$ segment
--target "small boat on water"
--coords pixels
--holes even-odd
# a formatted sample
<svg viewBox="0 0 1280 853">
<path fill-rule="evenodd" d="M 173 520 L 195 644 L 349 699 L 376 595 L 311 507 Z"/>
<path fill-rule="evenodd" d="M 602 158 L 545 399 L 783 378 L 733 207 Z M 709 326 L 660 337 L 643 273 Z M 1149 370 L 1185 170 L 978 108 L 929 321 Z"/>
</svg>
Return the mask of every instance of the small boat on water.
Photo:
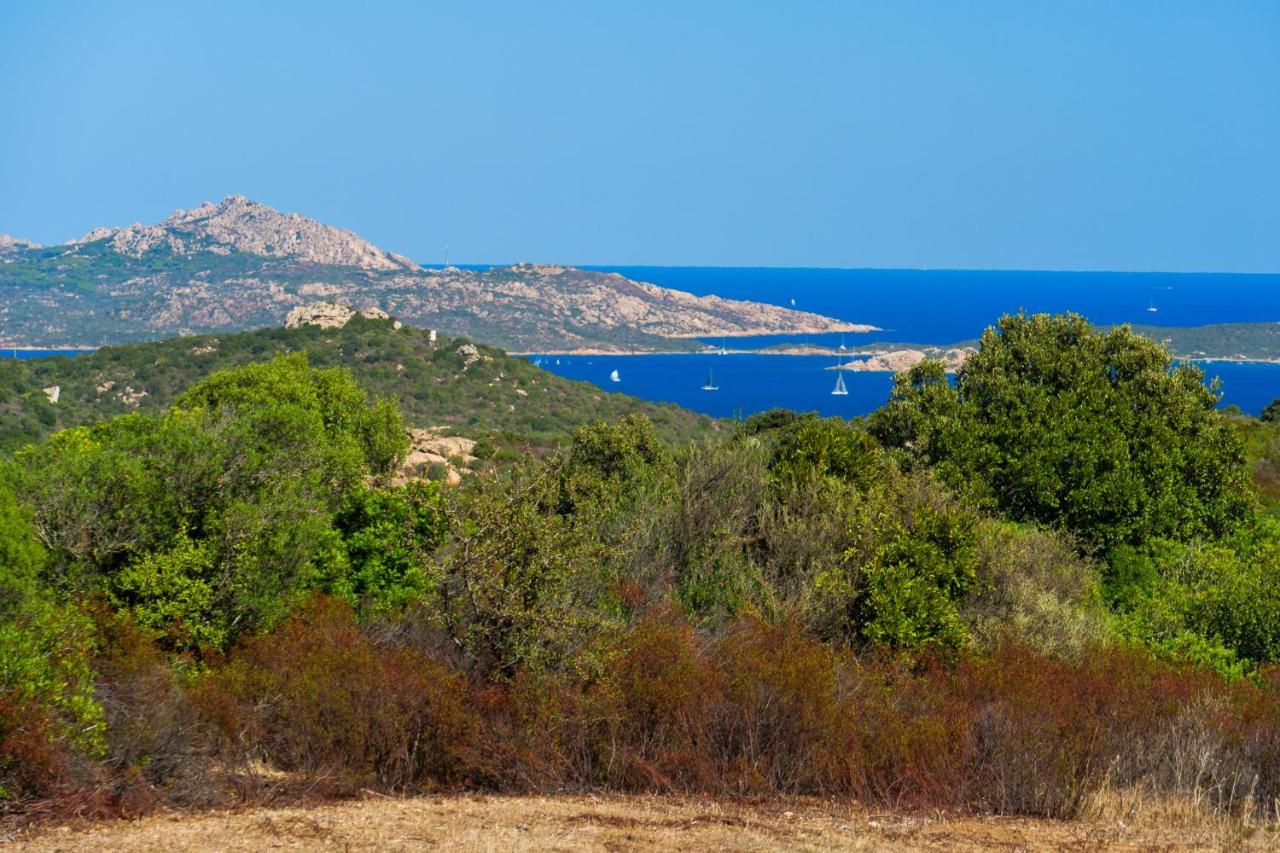
<svg viewBox="0 0 1280 853">
<path fill-rule="evenodd" d="M 610 381 L 616 383 L 621 381 L 619 371 L 615 369 L 610 373 L 609 377 Z"/>
<path fill-rule="evenodd" d="M 843 379 L 843 373 L 841 369 L 843 367 L 842 358 L 838 357 L 837 366 L 837 379 L 834 388 L 830 394 L 840 396 L 849 395 Z"/>
<path fill-rule="evenodd" d="M 704 391 L 719 391 L 719 386 L 715 384 L 713 372 L 710 368 L 708 371 L 706 382 L 700 389 Z"/>
</svg>

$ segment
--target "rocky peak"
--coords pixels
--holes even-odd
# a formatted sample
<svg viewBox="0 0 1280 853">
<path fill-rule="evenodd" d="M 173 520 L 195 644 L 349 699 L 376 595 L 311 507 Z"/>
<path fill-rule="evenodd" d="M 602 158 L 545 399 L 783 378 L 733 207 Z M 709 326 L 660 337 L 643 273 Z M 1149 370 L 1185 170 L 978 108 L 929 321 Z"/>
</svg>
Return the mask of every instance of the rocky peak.
<svg viewBox="0 0 1280 853">
<path fill-rule="evenodd" d="M 321 328 L 342 328 L 357 314 L 370 319 L 390 319 L 387 313 L 376 307 L 371 307 L 359 310 L 343 303 L 325 302 L 318 302 L 295 307 L 289 311 L 284 324 L 285 328 L 296 328 L 306 325 L 317 326 Z M 402 325 L 396 320 L 394 327 L 399 329 Z"/>
<path fill-rule="evenodd" d="M 160 225 L 167 230 L 211 241 L 241 251 L 259 255 L 292 257 L 312 262 L 388 271 L 417 269 L 416 265 L 402 256 L 386 252 L 350 231 L 326 225 L 296 213 L 285 213 L 237 194 L 229 196 L 216 205 L 207 202 L 194 209 L 176 211 Z"/>
<path fill-rule="evenodd" d="M 136 257 L 156 247 L 165 246 L 176 253 L 188 255 L 204 249 L 224 253 L 235 251 L 270 257 L 288 257 L 319 264 L 357 267 L 362 269 L 392 271 L 416 271 L 418 267 L 405 257 L 384 251 L 351 231 L 326 225 L 296 213 L 285 213 L 237 194 L 229 196 L 217 204 L 206 202 L 192 209 L 176 211 L 157 225 L 135 224 L 118 229 L 97 228 L 71 244 L 83 244 L 110 238 L 113 250 Z"/>
<path fill-rule="evenodd" d="M 13 237 L 7 234 L 0 233 L 0 251 L 12 249 L 33 248 L 38 248 L 38 244 L 28 240 Z"/>
</svg>

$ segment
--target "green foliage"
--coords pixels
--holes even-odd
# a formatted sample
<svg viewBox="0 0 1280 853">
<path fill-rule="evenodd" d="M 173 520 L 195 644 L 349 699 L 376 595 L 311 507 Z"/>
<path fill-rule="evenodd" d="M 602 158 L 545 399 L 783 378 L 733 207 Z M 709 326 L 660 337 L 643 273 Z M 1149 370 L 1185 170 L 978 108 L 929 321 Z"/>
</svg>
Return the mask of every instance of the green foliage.
<svg viewBox="0 0 1280 853">
<path fill-rule="evenodd" d="M 871 429 L 888 446 L 905 450 L 914 462 L 937 466 L 945 480 L 1014 519 L 1060 527 L 1072 533 L 1084 547 L 1097 550 L 1158 536 L 1183 540 L 1230 532 L 1250 509 L 1240 441 L 1214 409 L 1217 397 L 1203 386 L 1201 372 L 1190 364 L 1176 364 L 1162 346 L 1137 336 L 1124 327 L 1102 334 L 1077 315 L 1007 316 L 983 334 L 978 352 L 967 360 L 951 386 L 937 363 L 924 363 L 898 378 L 889 404 L 871 418 Z"/>
<path fill-rule="evenodd" d="M 579 513 L 585 518 L 592 509 L 604 509 L 603 504 L 631 503 L 640 491 L 658 480 L 669 477 L 673 471 L 671 452 L 658 436 L 652 422 L 640 415 L 630 415 L 613 424 L 603 422 L 581 427 L 575 433 L 569 457 L 560 469 L 561 500 L 560 511 L 567 514 Z"/>
<path fill-rule="evenodd" d="M 978 644 L 987 651 L 1014 640 L 1046 654 L 1076 658 L 1112 640 L 1111 619 L 1103 601 L 1099 571 L 1093 563 L 1079 556 L 1060 535 L 1033 527 L 989 519 L 980 521 L 976 532 L 977 580 L 962 609 Z"/>
<path fill-rule="evenodd" d="M 12 451 L 62 428 L 98 422 L 132 411 L 163 413 L 190 387 L 216 372 L 269 361 L 278 355 L 303 354 L 314 368 L 346 368 L 367 397 L 384 401 L 362 419 L 373 430 L 364 444 L 365 456 L 376 471 L 400 447 L 396 444 L 379 447 L 375 440 L 393 433 L 378 426 L 398 409 L 410 424 L 443 427 L 474 437 L 492 435 L 496 453 L 509 449 L 567 444 L 576 428 L 599 419 L 616 420 L 633 413 L 647 414 L 664 440 L 677 443 L 714 434 L 718 425 L 710 418 L 667 404 L 652 404 L 626 395 L 606 393 L 588 383 L 561 379 L 526 360 L 480 345 L 481 360 L 466 366 L 456 352 L 462 341 L 441 337 L 433 347 L 425 330 L 405 326 L 398 329 L 389 321 L 354 318 L 343 329 L 269 328 L 243 333 L 181 337 L 157 342 L 108 347 L 80 356 L 0 361 L 0 451 Z M 62 391 L 58 405 L 51 404 L 40 389 L 57 384 Z M 141 399 L 125 398 L 126 389 L 147 392 Z"/>
<path fill-rule="evenodd" d="M 103 747 L 102 710 L 94 695 L 94 676 L 90 663 L 93 650 L 93 628 L 79 612 L 57 602 L 39 578 L 45 557 L 31 527 L 28 515 L 8 490 L 0 487 L 0 697 L 26 707 L 32 714 L 46 721 L 50 735 L 92 756 L 101 753 Z M 0 802 L 7 798 L 4 767 L 0 766 Z M 0 755 L 1 766 L 6 756 Z"/>
<path fill-rule="evenodd" d="M 874 439 L 863 429 L 840 418 L 821 419 L 811 416 L 802 416 L 779 430 L 772 468 L 781 479 L 795 479 L 809 476 L 830 477 L 865 486 L 885 472 L 885 466 Z"/>
<path fill-rule="evenodd" d="M 409 444 L 396 402 L 386 399 L 367 407 L 364 394 L 347 370 L 310 368 L 305 354 L 298 353 L 208 376 L 177 399 L 179 408 L 200 408 L 215 416 L 253 417 L 254 435 L 269 451 L 293 449 L 306 453 L 318 445 L 332 451 L 330 462 L 338 476 L 353 478 L 353 458 L 363 461 L 363 467 L 375 475 L 388 473 L 403 459 Z"/>
<path fill-rule="evenodd" d="M 593 645 L 612 620 L 608 608 L 601 607 L 607 588 L 604 566 L 610 549 L 595 536 L 592 528 L 559 511 L 562 494 L 556 465 L 531 463 L 499 475 L 471 479 L 456 491 L 449 510 L 449 541 L 436 562 L 437 587 L 418 614 L 446 632 L 456 647 L 464 651 L 482 673 L 510 675 L 520 668 L 541 669 L 589 663 L 581 654 Z"/>
<path fill-rule="evenodd" d="M 1280 397 L 1269 403 L 1262 411 L 1259 418 L 1263 423 L 1271 423 L 1280 420 Z"/>
<path fill-rule="evenodd" d="M 7 471 L 21 497 L 32 509 L 37 530 L 51 549 L 47 575 L 58 589 L 79 594 L 107 593 L 114 605 L 130 610 L 140 625 L 156 630 L 170 649 L 191 651 L 226 647 L 238 632 L 269 626 L 289 613 L 310 589 L 341 583 L 345 552 L 333 517 L 367 474 L 386 473 L 389 447 L 402 454 L 406 437 L 396 418 L 364 403 L 364 395 L 344 371 L 311 369 L 301 355 L 212 375 L 180 398 L 183 405 L 157 417 L 134 413 L 99 425 L 68 430 L 21 452 Z"/>
<path fill-rule="evenodd" d="M 959 604 L 976 580 L 975 537 L 976 515 L 958 505 L 924 478 L 896 475 L 858 495 L 853 516 L 849 544 L 840 562 L 815 575 L 818 632 L 829 638 L 909 652 L 932 649 L 954 650 L 968 642 L 968 631 L 960 615 Z"/>
<path fill-rule="evenodd" d="M 433 588 L 433 579 L 427 571 L 427 561 L 445 539 L 448 522 L 440 489 L 437 483 L 414 481 L 400 487 L 384 489 L 359 489 L 351 494 L 335 521 L 343 537 L 349 569 L 331 592 L 358 604 L 361 609 L 387 613 L 399 613 Z"/>
<path fill-rule="evenodd" d="M 485 459 L 455 488 L 424 479 L 393 486 L 388 475 L 404 451 L 404 429 L 393 398 L 372 402 L 348 372 L 295 355 L 207 375 L 163 412 L 138 412 L 57 432 L 0 464 L 0 782 L 11 798 L 44 796 L 76 772 L 173 786 L 198 755 L 221 773 L 254 760 L 350 791 L 369 785 L 393 791 L 438 784 L 611 785 L 624 789 L 849 794 L 969 808 L 975 783 L 1002 809 L 1068 815 L 1105 770 L 1126 784 L 1155 784 L 1162 771 L 1126 776 L 1148 750 L 1167 750 L 1144 766 L 1166 768 L 1185 754 L 1184 732 L 1210 733 L 1215 763 L 1243 776 L 1214 780 L 1215 790 L 1280 790 L 1259 768 L 1273 767 L 1280 684 L 1269 665 L 1280 660 L 1280 521 L 1253 512 L 1240 449 L 1258 466 L 1280 456 L 1274 425 L 1216 414 L 1195 373 L 1123 330 L 1100 335 L 1075 318 L 1006 318 L 953 383 L 930 361 L 900 376 L 892 402 L 865 423 L 775 411 L 744 420 L 730 440 L 668 445 L 663 426 L 639 414 L 575 425 L 570 446 L 547 453 L 514 451 L 522 439 L 475 415 Z M 336 339 L 371 360 L 385 344 L 391 365 L 362 361 L 371 376 L 401 377 L 393 365 L 414 357 L 477 393 L 511 379 L 447 350 L 402 351 L 390 327 L 356 323 Z M 86 601 L 91 621 L 64 602 Z M 223 736 L 216 756 L 205 732 Z"/>
<path fill-rule="evenodd" d="M 1280 658 L 1280 522 L 1265 516 L 1231 538 L 1212 544 L 1183 544 L 1160 539 L 1138 548 L 1121 549 L 1111 555 L 1105 590 L 1110 601 L 1122 612 L 1125 634 L 1174 659 L 1186 659 L 1231 675 Z"/>
<path fill-rule="evenodd" d="M 195 541 L 181 533 L 167 550 L 147 552 L 112 576 L 109 587 L 112 603 L 119 607 L 130 608 L 138 625 L 166 638 L 176 647 L 193 649 L 226 647 L 231 627 L 220 605 L 217 584 L 219 580 L 213 544 L 207 540 Z"/>
</svg>

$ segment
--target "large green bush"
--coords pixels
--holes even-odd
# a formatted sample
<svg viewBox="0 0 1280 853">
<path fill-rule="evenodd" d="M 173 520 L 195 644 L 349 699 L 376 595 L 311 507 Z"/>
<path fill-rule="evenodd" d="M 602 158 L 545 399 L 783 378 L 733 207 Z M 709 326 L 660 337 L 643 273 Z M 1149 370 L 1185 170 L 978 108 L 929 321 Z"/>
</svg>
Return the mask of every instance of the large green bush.
<svg viewBox="0 0 1280 853">
<path fill-rule="evenodd" d="M 938 362 L 926 362 L 898 376 L 890 402 L 870 419 L 873 432 L 888 446 L 902 449 L 916 462 L 937 466 L 945 480 L 1012 519 L 1060 527 L 1072 533 L 1085 548 L 1098 549 L 1160 537 L 1184 540 L 1228 533 L 1248 514 L 1250 506 L 1242 447 L 1232 428 L 1215 412 L 1216 395 L 1205 387 L 1200 369 L 1173 360 L 1165 348 L 1122 327 L 1103 334 L 1079 315 L 1006 316 L 983 334 L 978 351 L 965 362 L 952 385 Z"/>
<path fill-rule="evenodd" d="M 71 429 L 19 452 L 6 472 L 51 552 L 45 575 L 61 591 L 84 595 L 103 593 L 178 650 L 227 647 L 237 633 L 270 625 L 289 613 L 310 589 L 338 585 L 347 569 L 345 546 L 333 518 L 368 475 L 384 475 L 408 442 L 398 416 L 388 416 L 387 403 L 366 406 L 363 394 L 344 371 L 310 369 L 302 357 L 289 357 L 213 375 L 181 397 L 182 406 L 160 416 L 128 415 L 94 426 Z"/>
</svg>

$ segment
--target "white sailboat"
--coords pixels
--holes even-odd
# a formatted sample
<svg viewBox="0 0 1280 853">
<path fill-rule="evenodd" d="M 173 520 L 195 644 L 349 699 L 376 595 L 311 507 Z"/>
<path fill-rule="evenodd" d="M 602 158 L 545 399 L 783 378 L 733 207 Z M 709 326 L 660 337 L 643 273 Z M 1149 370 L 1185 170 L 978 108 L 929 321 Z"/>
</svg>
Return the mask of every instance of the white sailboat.
<svg viewBox="0 0 1280 853">
<path fill-rule="evenodd" d="M 1158 312 L 1158 308 L 1154 304 L 1154 297 L 1149 298 L 1149 305 L 1146 310 L 1151 313 L 1155 313 Z"/>
<path fill-rule="evenodd" d="M 837 368 L 837 379 L 834 388 L 830 394 L 840 396 L 848 395 L 848 391 L 843 380 L 842 358 L 838 357 Z"/>
<path fill-rule="evenodd" d="M 610 381 L 616 383 L 621 381 L 619 371 L 615 369 L 610 373 L 609 377 Z"/>
<path fill-rule="evenodd" d="M 701 390 L 706 391 L 718 391 L 720 387 L 714 383 L 713 371 L 709 368 L 706 383 L 702 386 Z"/>
</svg>

